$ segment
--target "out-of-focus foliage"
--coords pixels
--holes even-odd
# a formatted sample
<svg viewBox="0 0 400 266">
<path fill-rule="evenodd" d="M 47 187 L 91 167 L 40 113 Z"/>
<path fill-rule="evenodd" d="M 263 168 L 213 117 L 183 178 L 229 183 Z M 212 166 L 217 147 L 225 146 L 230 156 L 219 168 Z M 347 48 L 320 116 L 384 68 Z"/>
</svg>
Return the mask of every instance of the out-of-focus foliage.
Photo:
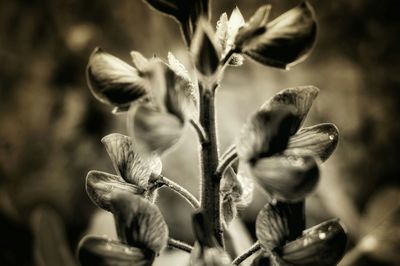
<svg viewBox="0 0 400 266">
<path fill-rule="evenodd" d="M 95 103 L 86 87 L 83 75 L 88 56 L 94 46 L 99 45 L 116 55 L 127 55 L 130 50 L 141 50 L 147 57 L 160 50 L 159 56 L 166 58 L 168 46 L 182 59 L 184 45 L 178 37 L 179 31 L 174 22 L 167 18 L 158 16 L 140 1 L 110 1 L 44 0 L 40 1 L 6 0 L 0 2 L 0 123 L 0 203 L 1 261 L 6 265 L 31 265 L 33 238 L 27 219 L 35 206 L 43 203 L 53 206 L 65 223 L 70 247 L 75 247 L 79 236 L 85 228 L 94 208 L 84 191 L 84 177 L 88 169 L 97 169 L 112 172 L 112 167 L 98 140 L 112 129 L 122 131 L 123 120 L 112 125 L 108 108 Z M 237 129 L 262 102 L 281 88 L 301 84 L 314 84 L 323 90 L 309 122 L 333 121 L 341 129 L 342 137 L 337 153 L 327 165 L 328 173 L 322 177 L 322 187 L 329 187 L 329 191 L 321 196 L 328 208 L 322 208 L 316 203 L 310 203 L 310 211 L 318 222 L 330 214 L 323 210 L 337 211 L 340 218 L 347 215 L 346 208 L 337 197 L 333 186 L 326 186 L 325 179 L 336 179 L 335 186 L 339 186 L 356 204 L 356 209 L 362 212 L 367 199 L 382 185 L 399 185 L 398 149 L 396 143 L 400 143 L 400 125 L 397 121 L 400 107 L 399 78 L 398 73 L 400 60 L 395 52 L 398 45 L 396 1 L 312 1 L 320 24 L 319 39 L 312 55 L 307 62 L 293 70 L 290 75 L 256 65 L 247 59 L 245 69 L 228 71 L 226 81 L 221 89 L 218 114 L 221 119 L 219 124 L 222 148 L 228 146 L 236 135 L 232 128 Z M 180 180 L 182 184 L 196 191 L 196 173 L 190 163 L 180 163 L 196 159 L 190 140 L 186 137 L 182 146 L 188 144 L 189 148 L 178 148 L 164 164 L 169 174 Z M 248 19 L 262 1 L 241 0 L 237 1 L 214 1 L 214 14 L 231 10 L 236 3 Z M 171 212 L 166 221 L 180 229 L 170 232 L 190 240 L 190 231 L 181 230 L 190 218 Z M 274 18 L 283 11 L 292 7 L 298 2 L 273 0 L 270 18 Z M 370 265 L 378 261 L 363 257 L 358 265 Z M 254 220 L 255 214 L 251 209 L 244 214 L 245 219 Z M 170 194 L 165 194 L 165 205 L 176 199 Z M 255 88 L 251 93 L 244 93 L 250 86 Z M 350 234 L 355 226 L 349 226 Z M 183 204 L 177 211 L 187 207 Z"/>
</svg>

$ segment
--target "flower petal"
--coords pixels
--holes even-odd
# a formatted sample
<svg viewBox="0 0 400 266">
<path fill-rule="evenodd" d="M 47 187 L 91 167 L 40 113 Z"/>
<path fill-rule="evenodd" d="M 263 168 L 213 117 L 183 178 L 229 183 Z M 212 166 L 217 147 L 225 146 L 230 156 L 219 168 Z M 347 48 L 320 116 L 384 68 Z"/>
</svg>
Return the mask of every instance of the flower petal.
<svg viewBox="0 0 400 266">
<path fill-rule="evenodd" d="M 271 22 L 267 24 L 263 33 L 253 38 L 250 38 L 242 44 L 242 52 L 251 58 L 265 65 L 288 69 L 289 67 L 301 62 L 307 57 L 312 48 L 316 38 L 317 26 L 313 8 L 307 2 L 303 2 L 302 4 L 290 10 Z"/>
<path fill-rule="evenodd" d="M 86 72 L 87 81 L 92 94 L 100 101 L 106 104 L 117 106 L 126 106 L 147 94 L 150 88 L 148 81 L 140 76 L 137 70 L 119 59 L 103 51 L 99 48 L 96 48 L 90 57 Z"/>
<path fill-rule="evenodd" d="M 139 247 L 149 249 L 158 254 L 167 244 L 168 236 L 168 227 L 158 207 L 142 197 L 128 193 L 116 193 L 111 196 L 112 210 L 116 223 L 117 233 L 121 241 L 135 247 Z"/>
<path fill-rule="evenodd" d="M 289 140 L 288 148 L 285 151 L 286 154 L 294 154 L 301 155 L 312 154 L 317 156 L 323 161 L 327 160 L 336 148 L 338 141 L 339 133 L 337 127 L 333 124 L 320 124 L 310 127 L 303 128 Z"/>
<path fill-rule="evenodd" d="M 138 148 L 131 137 L 116 133 L 105 136 L 102 141 L 112 161 L 116 171 L 125 181 L 138 186 L 144 189 L 147 189 L 148 181 L 151 173 L 160 174 L 161 172 L 162 165 L 159 157 L 154 154 L 148 157 L 145 154 L 139 155 Z"/>
<path fill-rule="evenodd" d="M 86 190 L 89 197 L 97 206 L 108 211 L 111 211 L 111 202 L 110 202 L 112 194 L 116 192 L 121 192 L 125 191 L 137 195 L 144 195 L 145 189 L 141 187 L 130 184 L 126 182 L 119 176 L 109 174 L 104 172 L 96 171 L 90 171 L 86 178 Z"/>
<path fill-rule="evenodd" d="M 253 162 L 260 158 L 267 157 L 280 152 L 286 148 L 289 137 L 292 130 L 294 119 L 295 118 L 292 112 L 287 108 L 276 108 L 272 110 L 261 110 L 251 117 L 246 124 L 242 127 L 237 144 L 237 150 L 240 159 Z"/>
<path fill-rule="evenodd" d="M 78 248 L 77 256 L 81 265 L 84 266 L 115 265 L 122 266 L 129 266 L 133 265 L 142 266 L 146 266 L 151 265 L 155 257 L 155 253 L 150 250 L 132 247 L 121 243 L 117 241 L 113 241 L 105 237 L 87 236 L 80 241 Z"/>
<path fill-rule="evenodd" d="M 220 48 L 221 48 L 218 44 L 217 39 L 213 30 L 208 22 L 204 20 L 200 20 L 199 25 L 196 32 L 191 45 L 191 51 L 193 55 L 194 61 L 196 68 L 201 75 L 209 77 L 215 75 L 219 66 L 220 58 Z"/>
<path fill-rule="evenodd" d="M 300 236 L 305 227 L 304 210 L 304 202 L 293 203 L 277 202 L 276 204 L 268 203 L 262 208 L 257 217 L 256 222 L 256 232 L 257 238 L 266 251 L 274 249 L 283 245 L 289 240 L 293 240 L 299 236 Z"/>
<path fill-rule="evenodd" d="M 281 251 L 281 258 L 286 262 L 297 265 L 337 265 L 337 264 L 343 256 L 346 247 L 347 237 L 345 231 L 337 219 L 333 219 L 322 223 L 304 231 L 302 237 L 285 245 Z"/>
<path fill-rule="evenodd" d="M 178 143 L 182 136 L 185 124 L 184 124 L 175 116 L 165 112 L 161 112 L 148 105 L 142 105 L 135 110 L 129 111 L 130 115 L 128 117 L 128 122 L 134 122 L 127 125 L 131 133 L 135 138 L 138 144 L 143 151 L 150 153 L 157 152 L 155 153 L 161 154 L 165 152 L 173 146 Z"/>
<path fill-rule="evenodd" d="M 259 160 L 250 168 L 253 175 L 264 190 L 279 200 L 288 201 L 296 201 L 302 199 L 314 189 L 319 179 L 319 169 L 315 159 L 313 156 L 275 156 L 268 158 Z"/>
<path fill-rule="evenodd" d="M 313 86 L 300 86 L 298 87 L 285 89 L 281 91 L 274 96 L 265 103 L 263 105 L 261 108 L 263 110 L 271 110 L 275 108 L 282 107 L 289 107 L 293 109 L 297 120 L 296 123 L 291 132 L 292 135 L 297 132 L 300 127 L 304 121 L 311 107 L 313 102 L 319 93 L 319 89 Z"/>
<path fill-rule="evenodd" d="M 250 19 L 244 26 L 239 29 L 237 34 L 236 34 L 234 43 L 237 49 L 241 50 L 244 43 L 248 42 L 259 35 L 263 34 L 265 32 L 265 28 L 271 9 L 271 5 L 268 4 L 260 6 Z"/>
</svg>

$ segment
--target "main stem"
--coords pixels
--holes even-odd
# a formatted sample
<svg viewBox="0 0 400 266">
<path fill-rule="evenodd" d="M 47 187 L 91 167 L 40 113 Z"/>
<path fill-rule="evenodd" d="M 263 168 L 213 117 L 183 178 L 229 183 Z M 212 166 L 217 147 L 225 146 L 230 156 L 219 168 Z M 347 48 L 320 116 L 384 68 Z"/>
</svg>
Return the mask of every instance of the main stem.
<svg viewBox="0 0 400 266">
<path fill-rule="evenodd" d="M 199 82 L 200 106 L 200 122 L 203 127 L 205 132 L 208 136 L 208 140 L 201 143 L 201 157 L 202 179 L 202 183 L 201 206 L 205 213 L 205 214 L 210 220 L 211 229 L 214 234 L 214 236 L 220 245 L 223 246 L 223 232 L 221 223 L 220 204 L 220 177 L 217 173 L 218 161 L 219 161 L 218 148 L 215 113 L 215 94 L 216 88 L 206 88 Z"/>
</svg>

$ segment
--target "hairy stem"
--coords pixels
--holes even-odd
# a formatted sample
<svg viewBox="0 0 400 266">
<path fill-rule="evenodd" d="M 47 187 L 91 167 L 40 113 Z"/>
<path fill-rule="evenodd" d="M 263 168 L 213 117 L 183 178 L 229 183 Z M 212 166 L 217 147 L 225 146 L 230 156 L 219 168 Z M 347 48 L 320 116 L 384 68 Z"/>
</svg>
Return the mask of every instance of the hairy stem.
<svg viewBox="0 0 400 266">
<path fill-rule="evenodd" d="M 240 265 L 240 263 L 241 263 L 249 257 L 261 249 L 260 243 L 257 241 L 244 253 L 237 257 L 232 263 L 232 265 Z"/>
<path fill-rule="evenodd" d="M 190 245 L 181 241 L 171 238 L 169 238 L 168 241 L 168 246 L 174 248 L 190 253 L 192 251 L 193 247 Z"/>
<path fill-rule="evenodd" d="M 165 186 L 175 192 L 187 201 L 194 209 L 198 209 L 200 206 L 200 204 L 196 197 L 192 194 L 186 189 L 173 181 L 162 175 L 152 175 L 149 181 L 150 182 L 151 182 L 155 185 L 160 187 Z"/>
<path fill-rule="evenodd" d="M 204 211 L 206 216 L 210 219 L 210 226 L 215 238 L 220 245 L 223 246 L 223 233 L 221 221 L 220 206 L 220 195 L 219 191 L 220 187 L 220 179 L 216 172 L 218 164 L 219 155 L 218 154 L 218 146 L 216 129 L 215 108 L 215 88 L 205 88 L 200 82 L 199 86 L 200 102 L 200 122 L 208 137 L 208 141 L 201 143 L 201 158 L 202 180 L 201 206 Z"/>
</svg>

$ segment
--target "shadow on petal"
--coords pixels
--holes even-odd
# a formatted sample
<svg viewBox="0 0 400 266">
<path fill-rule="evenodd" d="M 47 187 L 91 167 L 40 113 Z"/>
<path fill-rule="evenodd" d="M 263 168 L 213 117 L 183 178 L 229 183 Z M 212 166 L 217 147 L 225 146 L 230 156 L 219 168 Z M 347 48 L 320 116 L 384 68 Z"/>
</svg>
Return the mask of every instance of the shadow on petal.
<svg viewBox="0 0 400 266">
<path fill-rule="evenodd" d="M 300 200 L 313 191 L 319 179 L 319 170 L 317 162 L 313 156 L 274 156 L 272 157 L 258 160 L 251 168 L 251 172 L 263 189 L 274 197 L 284 201 L 295 201 Z"/>
<path fill-rule="evenodd" d="M 101 266 L 108 265 L 129 266 L 133 265 L 142 266 L 151 266 L 155 257 L 155 253 L 151 251 L 126 245 L 117 241 L 113 241 L 105 237 L 87 236 L 80 241 L 77 252 L 77 256 L 82 266 Z"/>
</svg>

